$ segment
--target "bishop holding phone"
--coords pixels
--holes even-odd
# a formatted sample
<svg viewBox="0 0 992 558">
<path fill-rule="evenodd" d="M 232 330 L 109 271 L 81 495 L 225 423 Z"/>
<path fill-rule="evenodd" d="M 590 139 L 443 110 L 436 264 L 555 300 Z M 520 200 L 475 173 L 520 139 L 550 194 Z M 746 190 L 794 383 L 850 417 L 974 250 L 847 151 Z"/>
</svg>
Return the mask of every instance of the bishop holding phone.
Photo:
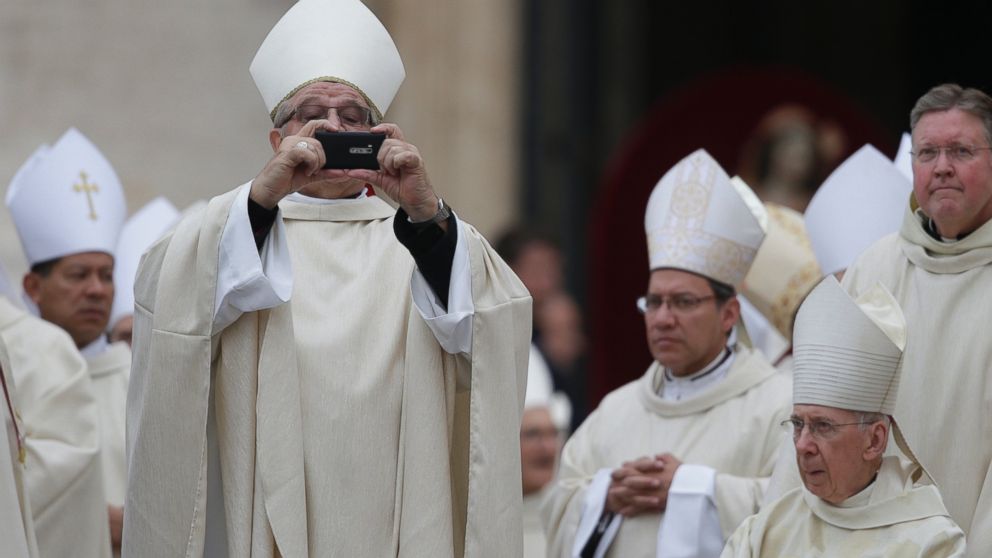
<svg viewBox="0 0 992 558">
<path fill-rule="evenodd" d="M 128 401 L 129 512 L 124 529 L 124 552 L 132 556 L 519 556 L 521 552 L 519 434 L 530 336 L 530 297 L 518 279 L 472 227 L 453 215 L 433 189 L 421 155 L 396 125 L 380 121 L 405 75 L 402 63 L 387 30 L 358 0 L 300 0 L 276 24 L 257 52 L 250 70 L 274 121 L 269 137 L 274 154 L 254 180 L 212 200 L 204 210 L 185 219 L 144 258 L 135 286 L 134 364 Z M 387 136 L 378 155 L 381 171 L 321 169 L 326 157 L 314 136 L 317 130 L 381 132 Z M 375 194 L 384 193 L 400 204 L 397 211 Z"/>
</svg>

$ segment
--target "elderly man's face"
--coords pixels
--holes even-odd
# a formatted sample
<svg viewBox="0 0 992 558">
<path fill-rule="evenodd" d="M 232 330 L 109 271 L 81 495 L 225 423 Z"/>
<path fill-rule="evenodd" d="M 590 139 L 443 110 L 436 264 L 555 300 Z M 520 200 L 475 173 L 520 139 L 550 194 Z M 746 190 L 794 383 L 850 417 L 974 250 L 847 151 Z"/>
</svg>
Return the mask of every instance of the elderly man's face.
<svg viewBox="0 0 992 558">
<path fill-rule="evenodd" d="M 949 156 L 946 150 L 942 150 L 935 160 L 923 163 L 913 157 L 914 193 L 920 206 L 935 222 L 939 233 L 946 237 L 954 237 L 971 232 L 992 218 L 992 153 L 987 149 L 978 149 L 971 161 L 959 161 Z M 926 113 L 921 117 L 913 131 L 913 148 L 915 153 L 926 147 L 944 147 L 959 146 L 988 148 L 989 144 L 982 121 L 969 113 L 956 109 Z"/>
<path fill-rule="evenodd" d="M 69 333 L 78 347 L 82 348 L 94 341 L 104 333 L 108 323 L 114 294 L 113 275 L 114 257 L 102 252 L 88 252 L 61 257 L 46 276 L 31 272 L 26 275 L 24 281 L 25 292 L 39 308 L 42 318 L 59 326 Z"/>
<path fill-rule="evenodd" d="M 331 125 L 331 131 L 344 131 L 346 125 L 337 109 L 342 107 L 355 106 L 369 109 L 367 102 L 356 90 L 344 84 L 328 82 L 317 82 L 303 88 L 286 101 L 289 107 L 294 110 L 304 105 L 318 105 L 327 108 L 326 117 Z M 341 173 L 326 169 L 317 172 L 315 180 L 301 190 L 303 194 L 319 196 L 318 191 L 332 189 L 346 195 L 357 193 L 365 183 L 345 176 L 331 176 Z M 297 134 L 305 124 L 294 114 L 281 129 L 274 129 L 269 133 L 270 142 L 274 152 L 278 150 L 282 138 Z"/>
<path fill-rule="evenodd" d="M 553 479 L 556 469 L 556 464 L 559 447 L 559 434 L 553 423 L 549 410 L 545 407 L 526 408 L 522 418 L 520 435 L 521 439 L 521 457 L 523 494 L 527 495 L 539 491 Z"/>
<path fill-rule="evenodd" d="M 672 269 L 662 269 L 651 272 L 647 297 L 689 297 L 700 299 L 699 304 L 690 309 L 678 309 L 669 304 L 664 304 L 653 310 L 650 305 L 644 316 L 648 346 L 653 357 L 677 376 L 684 376 L 699 371 L 718 356 L 726 344 L 726 334 L 739 317 L 739 304 L 735 297 L 720 304 L 714 298 L 714 293 L 707 280 L 693 273 Z"/>
<path fill-rule="evenodd" d="M 802 421 L 805 425 L 798 437 L 794 438 L 799 472 L 805 486 L 811 493 L 832 504 L 838 504 L 865 488 L 870 482 L 877 470 L 878 462 L 887 444 L 887 428 L 881 423 L 866 425 L 864 430 L 856 424 L 860 416 L 852 411 L 816 405 L 794 405 L 792 418 Z M 823 421 L 835 425 L 847 425 L 835 427 L 833 434 L 818 434 L 814 425 Z"/>
</svg>

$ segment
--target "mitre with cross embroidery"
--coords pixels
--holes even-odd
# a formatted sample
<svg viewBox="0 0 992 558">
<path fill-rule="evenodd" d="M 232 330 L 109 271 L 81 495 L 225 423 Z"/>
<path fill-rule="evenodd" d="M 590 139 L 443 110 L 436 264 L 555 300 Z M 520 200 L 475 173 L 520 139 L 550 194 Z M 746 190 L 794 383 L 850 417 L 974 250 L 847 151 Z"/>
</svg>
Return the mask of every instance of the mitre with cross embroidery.
<svg viewBox="0 0 992 558">
<path fill-rule="evenodd" d="M 693 272 L 737 288 L 741 285 L 765 236 L 768 216 L 759 199 L 742 181 L 732 181 L 718 163 L 702 148 L 680 161 L 659 180 L 649 199 L 645 216 L 645 228 L 648 244 L 650 269 L 671 268 Z"/>
<path fill-rule="evenodd" d="M 126 204 L 120 181 L 111 165 L 94 144 L 74 128 L 70 128 L 53 146 L 41 145 L 16 173 L 8 188 L 5 202 L 11 213 L 29 265 L 33 265 L 72 254 L 97 251 L 114 254 L 118 239 L 126 214 Z"/>
</svg>

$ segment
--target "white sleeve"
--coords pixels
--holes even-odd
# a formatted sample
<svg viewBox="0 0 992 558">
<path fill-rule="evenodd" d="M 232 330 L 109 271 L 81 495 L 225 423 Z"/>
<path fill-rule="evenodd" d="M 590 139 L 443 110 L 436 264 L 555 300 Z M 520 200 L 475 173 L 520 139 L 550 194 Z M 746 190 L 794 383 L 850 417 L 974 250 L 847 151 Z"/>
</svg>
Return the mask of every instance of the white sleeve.
<svg viewBox="0 0 992 558">
<path fill-rule="evenodd" d="M 289 301 L 293 286 L 292 270 L 282 215 L 278 214 L 260 252 L 256 246 L 247 208 L 251 182 L 242 186 L 233 204 L 220 241 L 218 272 L 215 300 L 213 331 L 218 332 L 232 323 L 243 313 L 273 307 Z"/>
<path fill-rule="evenodd" d="M 471 289 L 471 273 L 467 243 L 464 239 L 468 233 L 460 220 L 456 217 L 455 222 L 459 228 L 450 277 L 447 310 L 443 307 L 419 269 L 415 270 L 411 280 L 412 297 L 417 308 L 443 349 L 450 354 L 471 353 L 472 329 L 474 306 Z"/>
<path fill-rule="evenodd" d="M 579 523 L 571 551 L 570 558 L 580 558 L 582 551 L 594 533 L 599 522 L 605 510 L 605 506 L 608 490 L 611 483 L 611 469 L 599 469 L 589 486 L 585 490 Z M 602 558 L 605 554 L 617 534 L 623 517 L 617 514 L 610 521 L 594 552 L 594 558 Z"/>
<path fill-rule="evenodd" d="M 712 468 L 700 465 L 682 464 L 675 473 L 669 492 L 666 509 L 659 529 L 657 545 L 657 558 L 718 558 L 723 548 L 724 542 L 715 501 L 715 485 L 716 471 Z"/>
</svg>

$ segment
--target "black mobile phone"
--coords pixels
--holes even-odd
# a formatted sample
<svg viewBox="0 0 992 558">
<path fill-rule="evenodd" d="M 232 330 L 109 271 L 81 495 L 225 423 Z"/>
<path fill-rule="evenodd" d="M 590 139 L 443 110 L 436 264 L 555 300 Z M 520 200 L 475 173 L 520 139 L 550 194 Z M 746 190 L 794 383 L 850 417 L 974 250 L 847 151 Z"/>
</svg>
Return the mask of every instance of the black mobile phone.
<svg viewBox="0 0 992 558">
<path fill-rule="evenodd" d="M 380 170 L 377 154 L 385 138 L 385 133 L 359 132 L 337 132 L 317 131 L 315 137 L 322 145 L 326 159 L 324 169 L 359 169 Z"/>
</svg>

